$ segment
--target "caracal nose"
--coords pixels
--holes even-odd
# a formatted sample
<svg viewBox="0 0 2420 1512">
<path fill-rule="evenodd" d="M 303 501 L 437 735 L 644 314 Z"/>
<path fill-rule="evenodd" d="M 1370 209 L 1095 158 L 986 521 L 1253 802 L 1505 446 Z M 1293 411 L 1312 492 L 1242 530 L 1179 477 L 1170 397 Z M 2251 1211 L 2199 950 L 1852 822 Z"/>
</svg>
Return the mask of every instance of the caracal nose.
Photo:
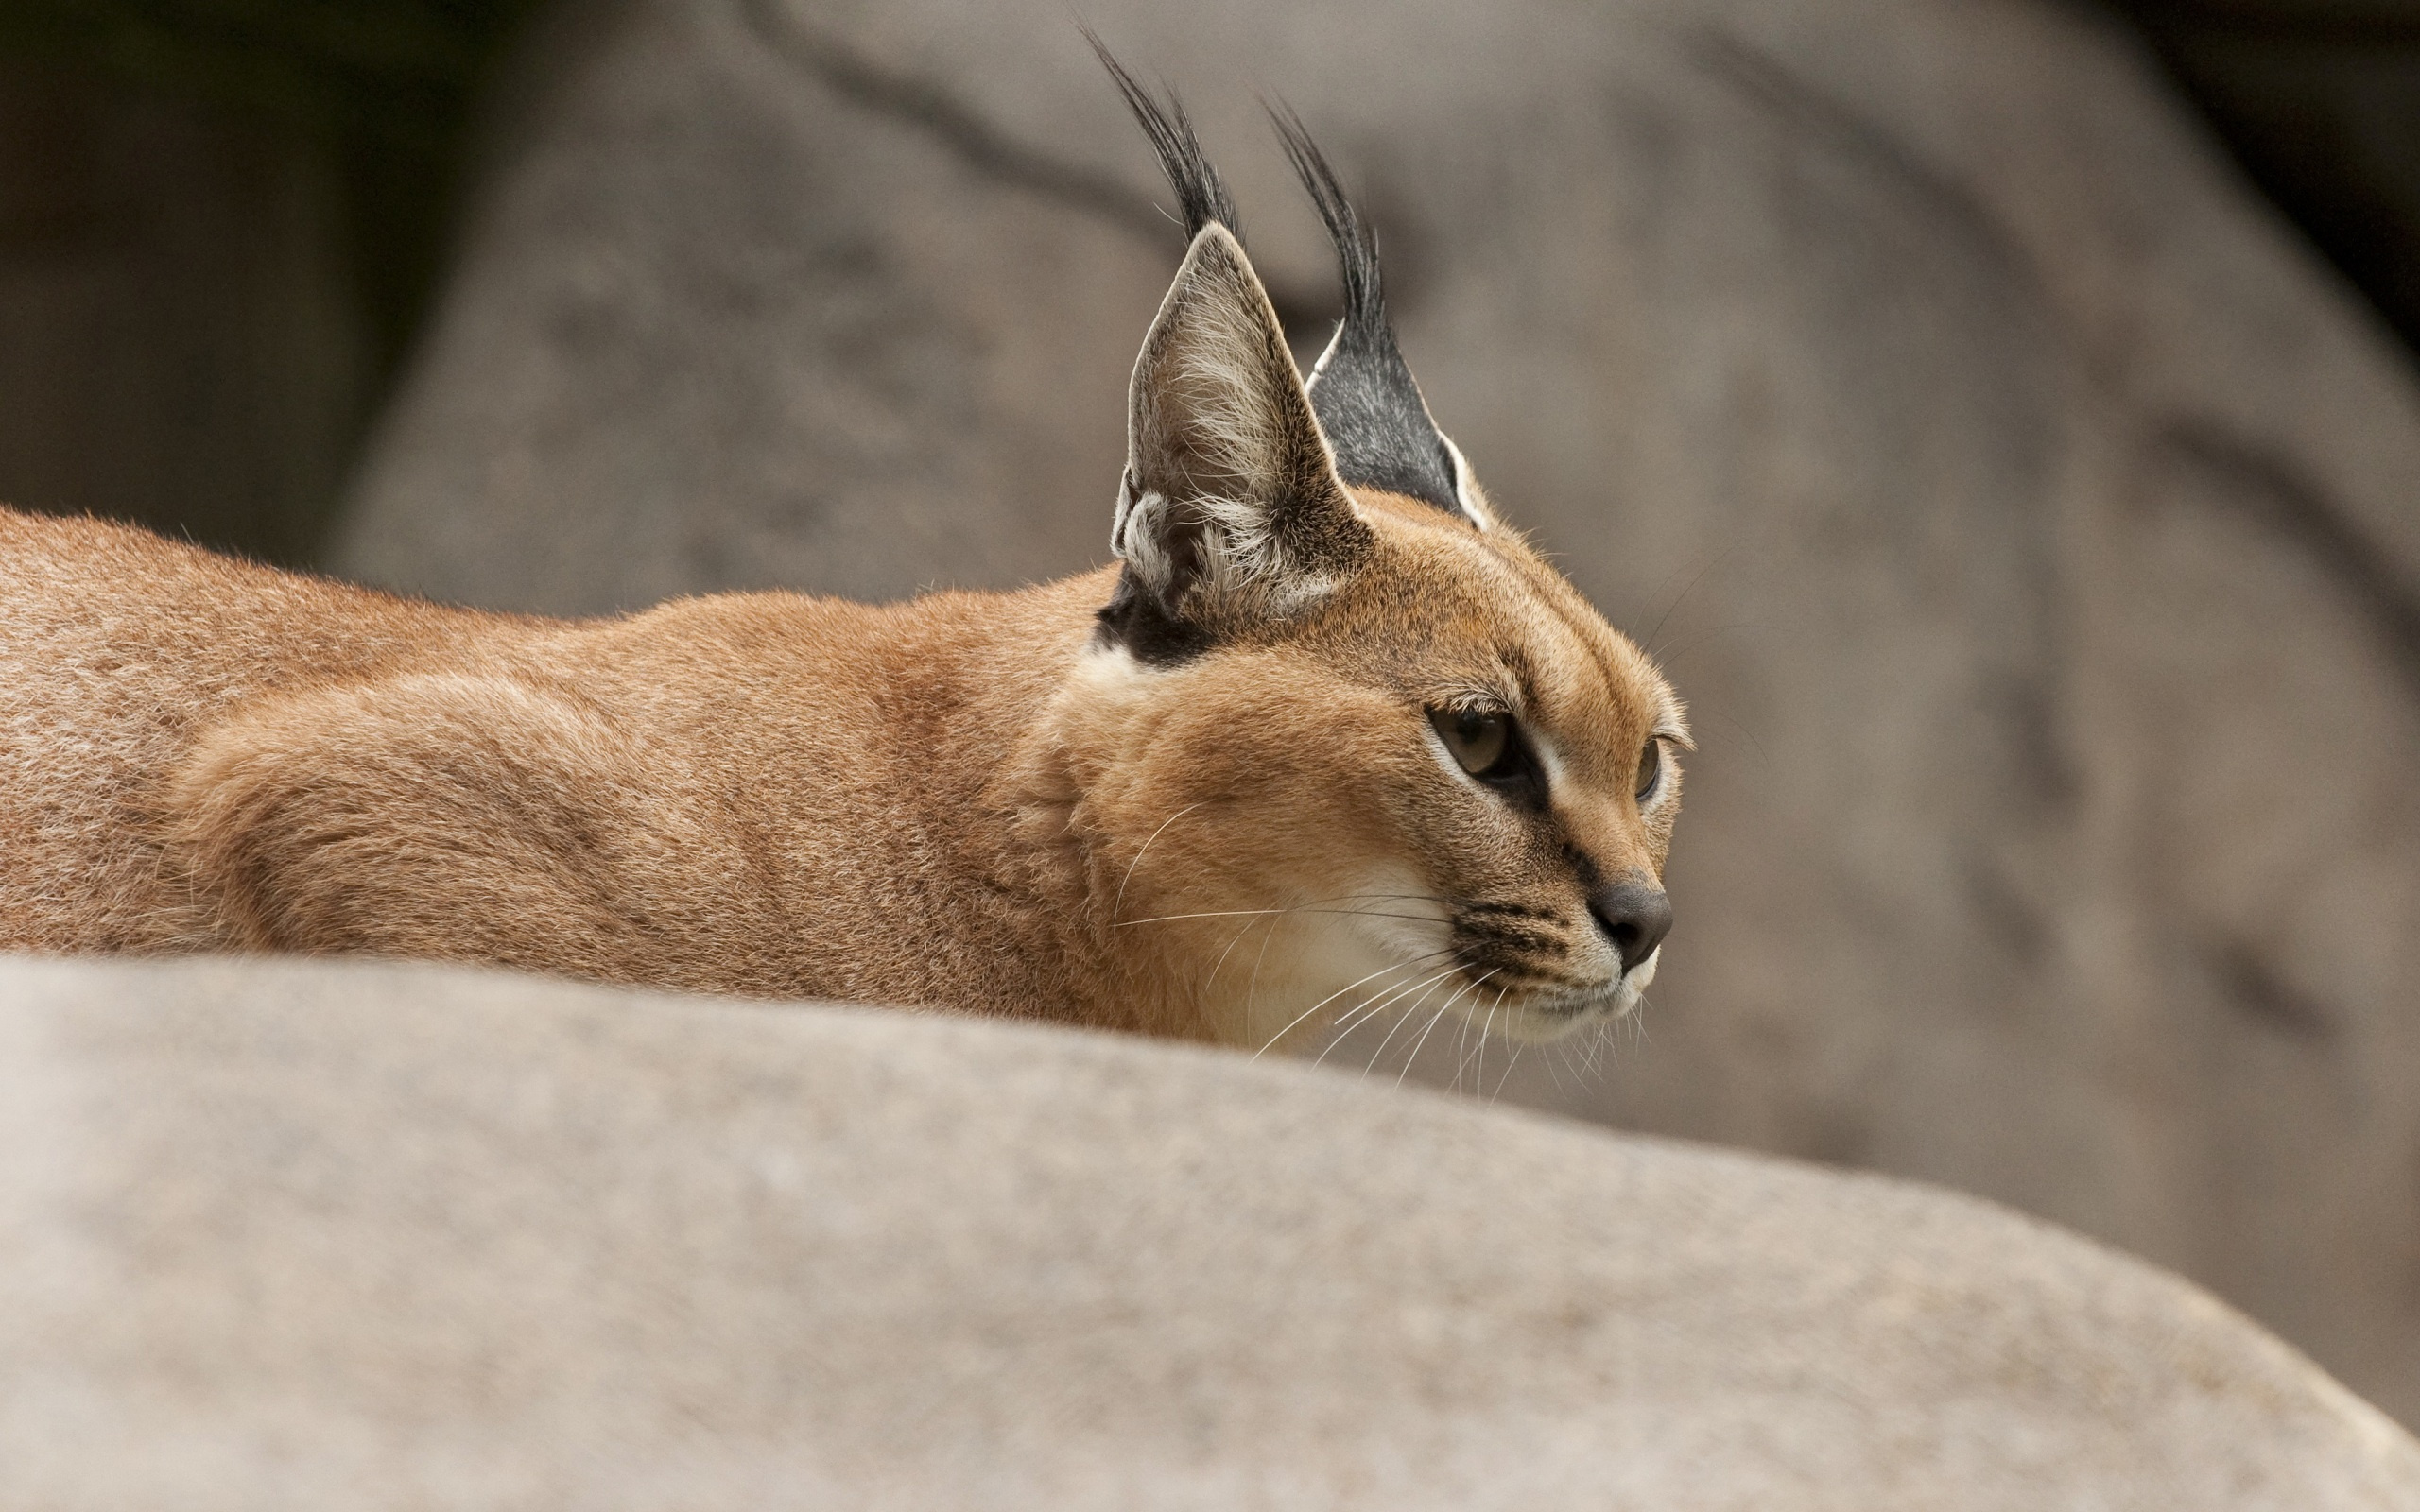
<svg viewBox="0 0 2420 1512">
<path fill-rule="evenodd" d="M 1673 914 L 1668 896 L 1660 886 L 1641 880 L 1628 880 L 1602 890 L 1590 900 L 1590 910 L 1619 955 L 1625 975 L 1653 954 L 1669 931 Z"/>
</svg>

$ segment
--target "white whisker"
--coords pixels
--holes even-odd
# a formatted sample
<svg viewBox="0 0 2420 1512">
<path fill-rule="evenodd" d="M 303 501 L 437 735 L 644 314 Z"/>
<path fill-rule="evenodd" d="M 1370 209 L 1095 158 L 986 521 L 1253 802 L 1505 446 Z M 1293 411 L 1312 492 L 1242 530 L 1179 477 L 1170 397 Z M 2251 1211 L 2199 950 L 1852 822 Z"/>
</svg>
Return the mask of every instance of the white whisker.
<svg viewBox="0 0 2420 1512">
<path fill-rule="evenodd" d="M 1153 916 L 1116 923 L 1112 927 L 1122 928 L 1150 923 L 1190 919 L 1298 914 L 1323 914 L 1349 917 L 1396 919 L 1418 922 L 1434 923 L 1434 919 L 1426 916 L 1366 910 L 1321 907 L 1317 902 L 1279 908 L 1217 910 Z"/>
<path fill-rule="evenodd" d="M 1398 1089 L 1402 1087 L 1426 1040 L 1443 1016 L 1453 1009 L 1455 1003 L 1467 991 L 1474 996 L 1486 980 L 1501 969 L 1492 969 L 1488 973 L 1460 988 L 1432 1015 L 1428 1025 L 1414 1042 L 1409 1054 L 1402 1073 L 1398 1078 Z M 1468 1022 L 1465 1015 L 1464 1023 Z"/>
<path fill-rule="evenodd" d="M 1374 971 L 1320 1000 L 1290 1022 L 1257 1051 L 1252 1058 L 1257 1058 L 1313 1014 L 1343 995 L 1378 977 L 1423 964 L 1449 952 L 1441 951 L 1429 953 Z"/>
<path fill-rule="evenodd" d="M 1466 1062 L 1470 1033 L 1473 1026 L 1473 1016 L 1466 1012 L 1461 1017 L 1461 1021 L 1458 1033 L 1454 1076 L 1448 1083 L 1448 1091 L 1457 1091 L 1461 1069 Z"/>
<path fill-rule="evenodd" d="M 1479 1024 L 1476 1041 L 1467 1052 L 1459 1055 L 1454 1074 L 1449 1082 L 1449 1090 L 1459 1091 L 1461 1074 L 1471 1067 L 1473 1057 L 1477 1057 L 1483 1066 L 1488 1032 L 1492 1024 L 1496 1006 L 1500 1003 L 1503 989 L 1499 989 L 1496 999 L 1492 1000 L 1487 1019 Z"/>
<path fill-rule="evenodd" d="M 1426 1003 L 1428 993 L 1424 993 L 1421 999 L 1415 1002 L 1409 1013 L 1400 1018 L 1390 1028 L 1365 1068 L 1364 1076 L 1369 1075 L 1382 1057 L 1385 1050 L 1394 1038 Z M 1450 973 L 1439 973 L 1440 978 Z"/>
<path fill-rule="evenodd" d="M 1495 1092 L 1488 1099 L 1491 1106 L 1500 1097 L 1512 1075 L 1526 1046 L 1523 1042 L 1515 1040 L 1506 1068 L 1499 1080 Z"/>
<path fill-rule="evenodd" d="M 1347 1035 L 1362 1024 L 1372 1021 L 1397 1001 L 1425 985 L 1425 981 L 1388 988 L 1377 996 L 1357 1006 L 1340 1019 L 1331 1036 L 1330 1043 L 1314 1061 L 1315 1065 Z"/>
<path fill-rule="evenodd" d="M 1211 971 L 1203 982 L 1201 996 L 1205 1001 L 1209 998 L 1217 976 L 1224 962 L 1235 947 L 1260 919 L 1256 918 L 1248 920 L 1229 940 L 1215 962 Z"/>
<path fill-rule="evenodd" d="M 1350 1014 L 1339 1025 L 1335 1036 L 1313 1062 L 1314 1066 L 1321 1064 L 1354 1024 L 1368 1022 L 1394 1003 L 1461 969 L 1458 963 L 1409 987 L 1394 989 Z"/>
<path fill-rule="evenodd" d="M 1567 1095 L 1560 1074 L 1556 1072 L 1556 1061 L 1564 1058 L 1566 1069 L 1570 1069 L 1565 1047 L 1559 1043 L 1548 1047 L 1550 1053 L 1543 1058 L 1550 1078 L 1559 1095 Z"/>
<path fill-rule="evenodd" d="M 1210 800 L 1203 799 L 1188 805 L 1172 815 L 1160 826 L 1138 850 L 1121 879 L 1120 886 L 1114 901 L 1112 916 L 1114 928 L 1122 906 L 1123 895 L 1136 868 L 1150 847 L 1167 829 L 1185 815 Z"/>
<path fill-rule="evenodd" d="M 1248 984 L 1242 1022 L 1246 1024 L 1253 1022 L 1253 1010 L 1256 996 L 1257 982 L 1268 953 L 1277 932 L 1273 925 L 1265 935 L 1263 944 L 1255 958 L 1255 964 Z"/>
</svg>

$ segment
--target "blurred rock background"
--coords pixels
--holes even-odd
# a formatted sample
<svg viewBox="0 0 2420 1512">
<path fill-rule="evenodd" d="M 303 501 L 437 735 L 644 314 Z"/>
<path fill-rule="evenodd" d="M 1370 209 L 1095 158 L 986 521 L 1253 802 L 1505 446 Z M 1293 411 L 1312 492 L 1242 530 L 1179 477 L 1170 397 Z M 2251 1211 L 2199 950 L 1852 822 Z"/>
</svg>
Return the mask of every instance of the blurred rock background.
<svg viewBox="0 0 2420 1512">
<path fill-rule="evenodd" d="M 2140 0 L 2124 12 L 2045 0 L 1639 0 L 1582 12 L 1534 0 L 1190 7 L 1124 0 L 1085 9 L 1115 47 L 1183 86 L 1237 185 L 1261 265 L 1306 346 L 1322 336 L 1325 256 L 1254 116 L 1256 87 L 1293 100 L 1366 192 L 1385 234 L 1406 349 L 1437 411 L 1506 507 L 1673 671 L 1704 735 L 1670 878 L 1682 920 L 1642 1038 L 1578 1060 L 1424 1065 L 1420 1074 L 1601 1120 L 1947 1181 L 2077 1226 L 2206 1281 L 2410 1423 L 2420 1408 L 2420 397 L 2406 339 L 2420 329 L 2420 13 L 2387 0 Z M 1053 576 L 1099 558 L 1116 468 L 1126 367 L 1177 255 L 1142 149 L 1059 7 L 925 0 L 579 0 L 547 12 L 468 1 L 18 0 L 0 39 L 0 498 L 127 515 L 268 556 L 473 602 L 584 612 L 686 591 L 778 583 L 873 596 Z M 1405 1048 L 1375 1035 L 1334 1058 L 1397 1067 Z"/>
<path fill-rule="evenodd" d="M 464 197 L 481 92 L 537 6 L 527 0 L 11 0 L 0 9 L 0 497 L 23 507 L 106 513 L 290 564 L 317 560 L 367 427 L 425 317 Z"/>
</svg>

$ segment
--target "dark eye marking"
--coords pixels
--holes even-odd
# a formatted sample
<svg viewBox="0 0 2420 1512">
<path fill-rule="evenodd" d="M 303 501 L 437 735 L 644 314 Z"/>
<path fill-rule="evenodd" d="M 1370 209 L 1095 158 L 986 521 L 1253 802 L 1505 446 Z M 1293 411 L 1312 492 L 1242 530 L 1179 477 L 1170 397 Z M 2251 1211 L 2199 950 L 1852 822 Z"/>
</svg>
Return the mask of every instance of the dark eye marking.
<svg viewBox="0 0 2420 1512">
<path fill-rule="evenodd" d="M 1464 772 L 1512 799 L 1530 806 L 1544 806 L 1548 794 L 1545 772 L 1516 719 L 1507 711 L 1483 708 L 1446 708 L 1427 709 L 1427 716 L 1441 742 Z"/>
<path fill-rule="evenodd" d="M 1430 710 L 1429 718 L 1448 751 L 1466 773 L 1484 780 L 1509 775 L 1509 767 L 1517 754 L 1512 736 L 1511 716 L 1504 713 L 1467 709 Z"/>
<path fill-rule="evenodd" d="M 1636 801 L 1644 807 L 1652 799 L 1660 785 L 1662 771 L 1662 739 L 1651 737 L 1643 748 L 1639 760 L 1634 795 Z"/>
</svg>

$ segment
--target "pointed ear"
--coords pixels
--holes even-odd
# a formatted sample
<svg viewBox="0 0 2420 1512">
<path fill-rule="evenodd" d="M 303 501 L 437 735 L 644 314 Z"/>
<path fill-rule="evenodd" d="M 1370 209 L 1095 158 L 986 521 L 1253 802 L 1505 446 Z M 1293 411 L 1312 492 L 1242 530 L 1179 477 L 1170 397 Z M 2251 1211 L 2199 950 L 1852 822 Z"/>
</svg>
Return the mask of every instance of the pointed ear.
<svg viewBox="0 0 2420 1512">
<path fill-rule="evenodd" d="M 1112 535 L 1113 551 L 1127 564 L 1119 600 L 1139 599 L 1198 640 L 1233 625 L 1285 616 L 1324 594 L 1363 560 L 1374 538 L 1342 486 L 1270 301 L 1240 246 L 1223 225 L 1213 222 L 1200 231 L 1145 342 L 1130 386 L 1129 456 Z"/>
</svg>

